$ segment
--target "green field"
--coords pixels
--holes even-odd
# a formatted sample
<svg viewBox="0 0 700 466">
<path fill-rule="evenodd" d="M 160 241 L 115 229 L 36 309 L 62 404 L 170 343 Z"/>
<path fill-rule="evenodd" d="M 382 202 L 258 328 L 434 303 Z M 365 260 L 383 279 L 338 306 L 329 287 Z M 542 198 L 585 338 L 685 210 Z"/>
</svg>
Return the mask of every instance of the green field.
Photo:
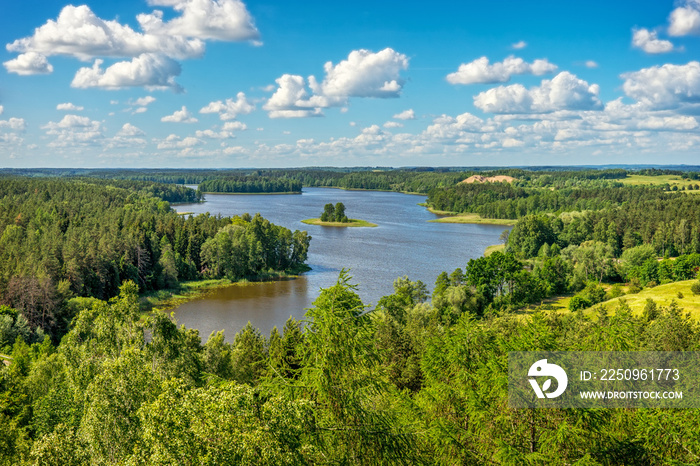
<svg viewBox="0 0 700 466">
<path fill-rule="evenodd" d="M 485 249 L 484 256 L 487 257 L 497 251 L 503 252 L 505 249 L 505 245 L 503 244 L 499 244 L 497 245 L 493 245 L 489 246 Z"/>
<path fill-rule="evenodd" d="M 471 213 L 466 214 L 461 214 L 453 216 L 448 216 L 433 220 L 429 220 L 430 222 L 441 223 L 478 224 L 488 224 L 510 226 L 517 224 L 517 220 L 508 219 L 504 219 L 482 218 L 479 214 Z"/>
<path fill-rule="evenodd" d="M 658 186 L 668 184 L 672 187 L 675 185 L 680 189 L 685 186 L 686 188 L 690 185 L 700 184 L 700 182 L 696 180 L 683 180 L 681 176 L 677 175 L 661 175 L 657 176 L 639 175 L 628 175 L 627 177 L 619 180 L 623 184 L 631 186 L 638 186 L 642 185 L 653 186 Z M 693 190 L 687 192 L 694 193 L 698 191 Z"/>
<path fill-rule="evenodd" d="M 647 288 L 636 294 L 628 294 L 623 297 L 634 313 L 638 315 L 642 313 L 647 299 L 652 299 L 660 306 L 666 307 L 674 300 L 685 312 L 689 312 L 693 318 L 700 319 L 700 295 L 694 295 L 691 290 L 691 285 L 698 280 L 686 280 L 657 286 L 652 288 Z M 603 305 L 610 311 L 614 311 L 618 304 L 620 298 L 615 298 L 595 306 Z M 592 312 L 592 308 L 588 308 L 585 312 Z M 678 293 L 680 292 L 683 297 L 679 298 Z"/>
<path fill-rule="evenodd" d="M 319 218 L 315 218 L 311 219 L 302 220 L 302 224 L 303 223 L 311 225 L 315 225 L 333 227 L 377 227 L 378 225 L 364 220 L 356 219 L 348 219 L 348 222 L 322 222 Z"/>
<path fill-rule="evenodd" d="M 668 307 L 673 299 L 681 309 L 689 313 L 694 318 L 700 320 L 700 295 L 694 295 L 690 289 L 691 285 L 698 280 L 686 280 L 657 286 L 652 288 L 647 288 L 635 294 L 628 294 L 605 301 L 582 311 L 584 314 L 591 315 L 595 314 L 595 309 L 602 305 L 612 314 L 618 306 L 620 299 L 624 299 L 635 315 L 641 315 L 648 299 L 654 300 L 659 307 Z M 564 313 L 569 313 L 568 305 L 573 295 L 566 295 L 545 299 L 540 303 L 548 310 Z M 534 309 L 534 305 L 522 310 L 518 313 L 527 313 Z M 607 292 L 611 286 L 603 284 Z M 627 290 L 627 286 L 622 286 L 623 291 Z M 683 297 L 678 297 L 679 291 Z"/>
</svg>

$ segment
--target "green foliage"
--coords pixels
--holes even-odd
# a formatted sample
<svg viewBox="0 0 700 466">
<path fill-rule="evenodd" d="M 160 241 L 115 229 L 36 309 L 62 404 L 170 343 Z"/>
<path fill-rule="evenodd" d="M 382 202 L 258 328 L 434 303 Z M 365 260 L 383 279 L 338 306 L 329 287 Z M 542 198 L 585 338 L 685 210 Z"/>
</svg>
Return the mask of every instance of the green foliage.
<svg viewBox="0 0 700 466">
<path fill-rule="evenodd" d="M 193 390 L 174 380 L 165 384 L 163 391 L 155 401 L 143 405 L 138 413 L 143 432 L 139 440 L 132 460 L 133 464 L 156 465 L 187 464 L 295 465 L 327 463 L 314 445 L 314 431 L 313 404 L 305 400 L 291 401 L 279 396 L 270 397 L 246 386 L 229 383 L 216 387 L 201 387 Z"/>
<path fill-rule="evenodd" d="M 300 193 L 302 189 L 302 182 L 286 178 L 278 178 L 266 176 L 254 176 L 239 175 L 225 177 L 213 178 L 204 180 L 199 183 L 198 189 L 203 192 L 240 193 L 249 193 L 253 194 L 262 193 Z"/>
<path fill-rule="evenodd" d="M 341 202 L 339 202 L 334 205 L 331 203 L 326 204 L 320 218 L 321 222 L 331 222 L 348 223 L 349 220 L 345 213 L 345 205 Z"/>
<path fill-rule="evenodd" d="M 694 295 L 696 295 L 700 294 L 700 280 L 698 280 L 691 285 L 691 290 Z"/>
<path fill-rule="evenodd" d="M 307 257 L 311 237 L 304 232 L 297 231 L 293 233 L 286 228 L 275 225 L 257 214 L 248 221 L 240 218 L 234 219 L 235 222 L 220 229 L 213 238 L 208 239 L 202 246 L 201 258 L 207 275 L 213 277 L 226 277 L 233 280 L 253 276 L 257 276 L 269 271 L 282 271 L 295 269 L 302 266 Z"/>
<path fill-rule="evenodd" d="M 597 283 L 593 282 L 586 285 L 584 289 L 571 298 L 569 302 L 569 310 L 575 311 L 587 308 L 606 300 L 606 293 L 602 286 Z"/>
</svg>

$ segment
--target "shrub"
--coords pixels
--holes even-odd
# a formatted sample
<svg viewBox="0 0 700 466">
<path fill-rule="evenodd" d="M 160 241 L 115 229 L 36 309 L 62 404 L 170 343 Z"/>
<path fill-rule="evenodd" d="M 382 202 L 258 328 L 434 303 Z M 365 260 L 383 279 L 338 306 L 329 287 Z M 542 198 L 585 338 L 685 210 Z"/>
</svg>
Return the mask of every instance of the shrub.
<svg viewBox="0 0 700 466">
<path fill-rule="evenodd" d="M 698 280 L 691 285 L 691 290 L 694 295 L 696 295 L 700 294 L 700 280 Z"/>
<path fill-rule="evenodd" d="M 607 294 L 607 298 L 609 299 L 613 299 L 621 296 L 625 294 L 624 293 L 621 288 L 620 284 L 616 284 L 611 287 Z"/>
<path fill-rule="evenodd" d="M 572 311 L 576 311 L 578 310 L 587 308 L 591 306 L 591 303 L 580 295 L 574 295 L 569 302 L 568 308 Z"/>
</svg>

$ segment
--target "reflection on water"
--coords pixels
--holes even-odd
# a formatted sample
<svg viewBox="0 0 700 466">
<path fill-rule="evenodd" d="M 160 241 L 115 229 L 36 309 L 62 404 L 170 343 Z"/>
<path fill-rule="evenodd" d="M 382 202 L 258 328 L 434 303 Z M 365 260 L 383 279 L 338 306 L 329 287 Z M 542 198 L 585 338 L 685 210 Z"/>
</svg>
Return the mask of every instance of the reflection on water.
<svg viewBox="0 0 700 466">
<path fill-rule="evenodd" d="M 181 305 L 174 311 L 178 322 L 188 327 L 199 329 L 204 341 L 212 331 L 224 329 L 228 340 L 249 321 L 267 336 L 273 326 L 282 327 L 290 315 L 300 320 L 321 289 L 335 284 L 341 268 L 349 269 L 364 303 L 375 304 L 380 297 L 391 293 L 394 279 L 407 274 L 411 280 L 421 280 L 431 288 L 440 271 L 452 271 L 458 267 L 464 268 L 469 259 L 481 256 L 486 246 L 498 243 L 499 236 L 505 227 L 493 225 L 469 225 L 428 223 L 437 216 L 417 204 L 424 201 L 426 197 L 396 193 L 315 188 L 305 188 L 303 195 L 207 195 L 205 203 L 176 206 L 179 211 L 219 214 L 226 216 L 258 212 L 274 223 L 293 229 L 307 230 L 313 238 L 307 263 L 313 269 L 297 279 L 239 285 L 218 289 L 201 298 Z M 302 224 L 300 220 L 319 216 L 327 202 L 344 202 L 349 217 L 362 219 L 378 224 L 378 228 L 334 228 Z"/>
</svg>

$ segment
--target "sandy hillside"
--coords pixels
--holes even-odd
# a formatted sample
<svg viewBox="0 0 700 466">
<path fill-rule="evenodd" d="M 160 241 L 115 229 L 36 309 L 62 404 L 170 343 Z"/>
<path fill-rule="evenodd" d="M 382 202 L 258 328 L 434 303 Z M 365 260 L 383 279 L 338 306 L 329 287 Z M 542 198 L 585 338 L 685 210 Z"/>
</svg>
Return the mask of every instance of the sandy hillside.
<svg viewBox="0 0 700 466">
<path fill-rule="evenodd" d="M 462 181 L 463 183 L 467 183 L 500 182 L 506 182 L 510 183 L 516 180 L 515 178 L 508 176 L 504 175 L 500 175 L 491 177 L 486 177 L 479 175 L 474 175 Z"/>
</svg>

